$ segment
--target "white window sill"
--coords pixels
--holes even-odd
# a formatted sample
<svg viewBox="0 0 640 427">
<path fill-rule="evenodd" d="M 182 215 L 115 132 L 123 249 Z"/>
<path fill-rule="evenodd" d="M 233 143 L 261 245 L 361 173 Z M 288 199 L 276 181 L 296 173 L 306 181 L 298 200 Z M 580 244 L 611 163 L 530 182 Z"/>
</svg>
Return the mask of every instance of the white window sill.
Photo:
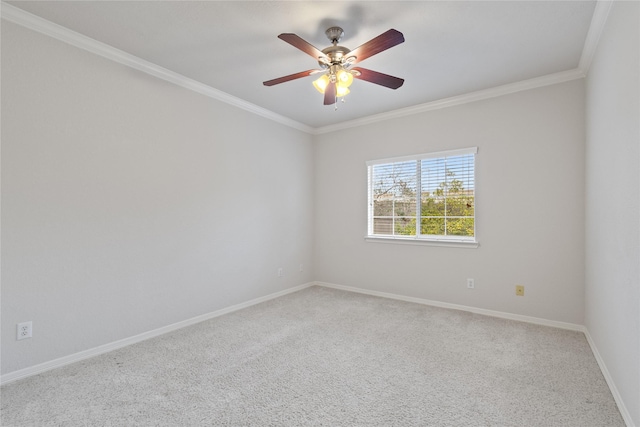
<svg viewBox="0 0 640 427">
<path fill-rule="evenodd" d="M 480 244 L 476 241 L 464 240 L 442 239 L 441 240 L 431 239 L 404 237 L 382 236 L 377 236 L 368 235 L 364 238 L 368 242 L 380 243 L 403 244 L 415 245 L 432 246 L 457 247 L 462 248 L 478 248 Z"/>
</svg>

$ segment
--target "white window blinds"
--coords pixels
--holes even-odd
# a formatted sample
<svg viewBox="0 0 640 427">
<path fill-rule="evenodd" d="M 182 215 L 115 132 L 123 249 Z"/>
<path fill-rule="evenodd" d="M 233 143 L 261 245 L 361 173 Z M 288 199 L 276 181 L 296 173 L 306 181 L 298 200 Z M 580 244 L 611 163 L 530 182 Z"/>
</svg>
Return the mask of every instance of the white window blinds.
<svg viewBox="0 0 640 427">
<path fill-rule="evenodd" d="M 475 157 L 477 147 L 467 149 L 380 160 L 368 162 L 368 179 L 369 207 L 368 234 L 373 237 L 380 236 L 403 238 L 462 240 L 475 241 Z"/>
</svg>

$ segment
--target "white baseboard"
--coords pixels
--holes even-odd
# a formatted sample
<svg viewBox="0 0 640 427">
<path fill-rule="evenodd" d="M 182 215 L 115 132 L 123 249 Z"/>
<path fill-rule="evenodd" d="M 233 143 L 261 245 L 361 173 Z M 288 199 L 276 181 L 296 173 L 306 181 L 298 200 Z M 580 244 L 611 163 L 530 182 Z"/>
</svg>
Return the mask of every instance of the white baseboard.
<svg viewBox="0 0 640 427">
<path fill-rule="evenodd" d="M 464 311 L 500 318 L 519 321 L 546 326 L 576 331 L 584 332 L 586 328 L 582 325 L 550 320 L 528 316 L 491 310 L 437 301 L 383 292 L 369 290 L 353 287 L 321 282 L 314 282 L 315 285 L 352 292 L 416 303 L 420 304 Z"/>
<path fill-rule="evenodd" d="M 212 312 L 166 326 L 127 338 L 86 350 L 50 361 L 8 373 L 0 376 L 0 385 L 4 385 L 22 379 L 93 357 L 127 346 L 183 328 L 229 313 L 239 310 L 273 299 L 307 288 L 315 284 L 311 282 L 291 288 Z"/>
<path fill-rule="evenodd" d="M 587 329 L 584 325 L 574 324 L 521 315 L 491 310 L 418 298 L 383 292 L 322 282 L 314 282 L 314 285 L 352 292 L 404 301 L 439 307 L 465 311 L 495 317 L 553 327 L 563 329 L 583 332 L 598 364 L 616 403 L 623 419 L 628 427 L 636 427 L 627 409 L 603 360 L 598 351 L 596 346 Z"/>
<path fill-rule="evenodd" d="M 588 330 L 585 327 L 585 335 L 597 362 L 614 398 L 622 417 L 625 422 L 627 427 L 637 427 L 631 417 L 631 415 L 627 409 L 619 392 L 608 370 L 604 361 L 599 352 L 595 343 Z"/>
<path fill-rule="evenodd" d="M 329 288 L 416 303 L 433 306 L 470 312 L 495 317 L 570 330 L 579 331 L 584 333 L 597 362 L 609 387 L 623 419 L 628 427 L 636 427 L 595 344 L 586 327 L 581 325 L 491 310 L 412 297 L 323 282 L 311 282 L 261 297 L 173 324 L 134 336 L 80 352 L 0 376 L 0 385 L 6 384 L 93 357 L 186 327 L 229 313 L 239 310 L 307 288 L 315 285 Z"/>
</svg>

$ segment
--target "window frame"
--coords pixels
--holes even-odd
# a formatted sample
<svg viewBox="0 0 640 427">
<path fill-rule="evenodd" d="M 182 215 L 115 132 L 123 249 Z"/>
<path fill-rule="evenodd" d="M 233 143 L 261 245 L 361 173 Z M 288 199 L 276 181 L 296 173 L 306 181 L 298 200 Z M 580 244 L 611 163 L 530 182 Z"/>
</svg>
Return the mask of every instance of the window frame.
<svg viewBox="0 0 640 427">
<path fill-rule="evenodd" d="M 367 233 L 365 237 L 366 242 L 389 243 L 440 246 L 476 248 L 480 245 L 477 238 L 477 195 L 476 162 L 478 147 L 465 148 L 389 158 L 367 161 Z M 473 154 L 474 208 L 473 212 L 474 236 L 428 235 L 417 234 L 413 235 L 395 235 L 373 234 L 373 194 L 374 186 L 372 181 L 373 167 L 379 165 L 398 163 L 412 161 L 420 162 L 426 159 L 444 158 L 464 155 Z M 416 208 L 421 201 L 421 189 L 420 176 L 416 176 Z M 421 215 L 417 208 L 416 215 L 416 224 L 420 223 Z M 416 225 L 416 233 L 421 229 Z"/>
</svg>

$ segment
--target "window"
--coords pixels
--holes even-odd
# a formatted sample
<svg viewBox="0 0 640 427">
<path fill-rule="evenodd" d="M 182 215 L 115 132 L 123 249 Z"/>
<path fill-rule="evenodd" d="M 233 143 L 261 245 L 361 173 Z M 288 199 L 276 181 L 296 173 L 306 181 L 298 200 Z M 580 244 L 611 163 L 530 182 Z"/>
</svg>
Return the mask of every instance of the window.
<svg viewBox="0 0 640 427">
<path fill-rule="evenodd" d="M 472 148 L 367 162 L 368 174 L 368 238 L 410 240 L 417 242 L 444 242 L 475 243 L 475 156 L 477 148 Z"/>
</svg>

